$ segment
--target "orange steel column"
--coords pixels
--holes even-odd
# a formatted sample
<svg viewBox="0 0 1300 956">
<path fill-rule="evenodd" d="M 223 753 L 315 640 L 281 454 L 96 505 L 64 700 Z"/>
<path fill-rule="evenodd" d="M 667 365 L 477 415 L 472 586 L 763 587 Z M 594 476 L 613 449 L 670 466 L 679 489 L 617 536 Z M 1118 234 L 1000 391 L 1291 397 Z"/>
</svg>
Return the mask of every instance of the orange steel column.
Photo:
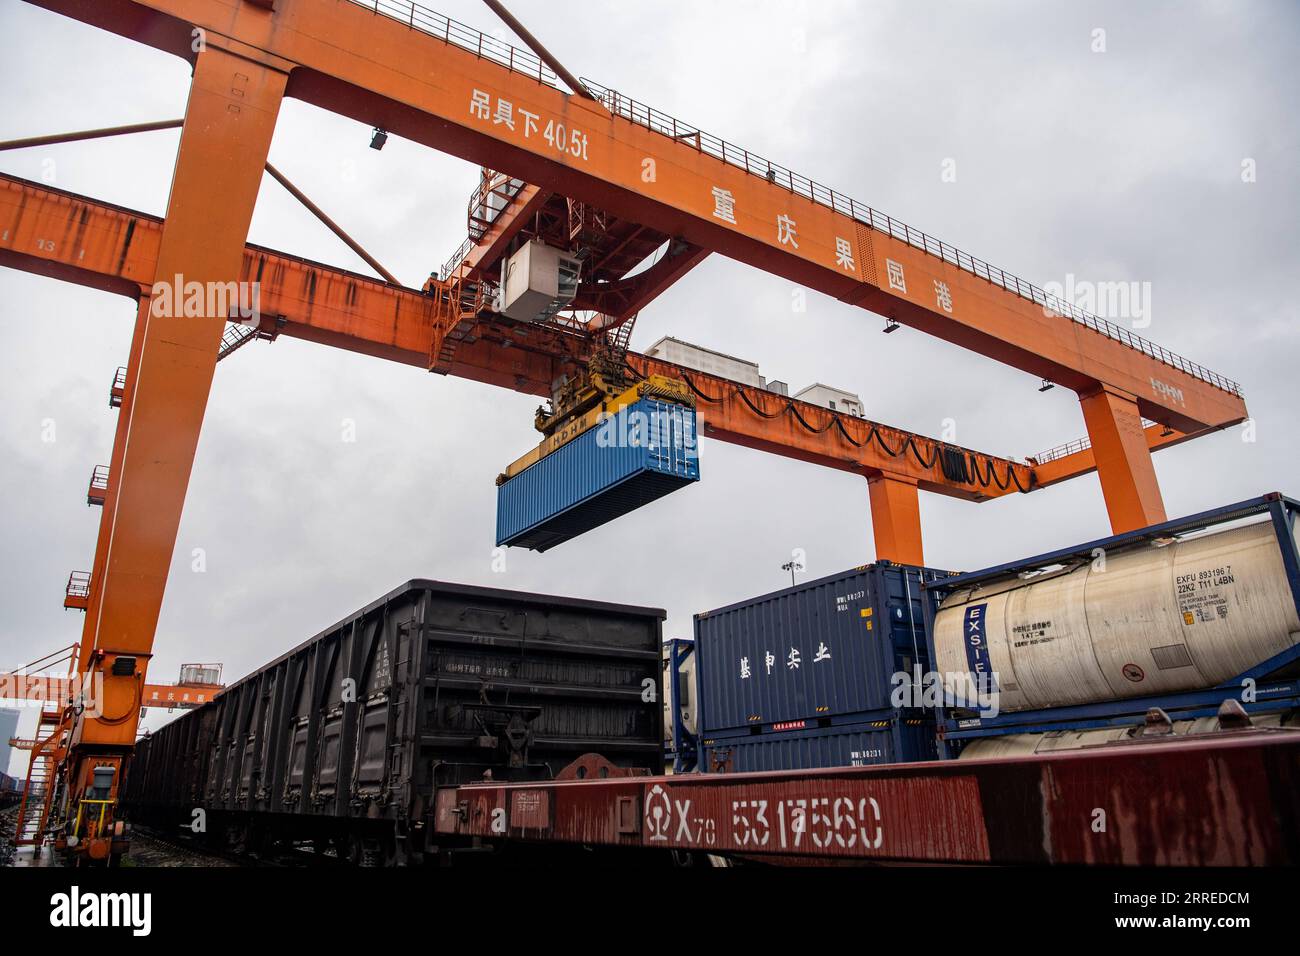
<svg viewBox="0 0 1300 956">
<path fill-rule="evenodd" d="M 128 357 L 127 370 L 109 467 L 109 480 L 101 512 L 101 519 L 91 573 L 91 580 L 81 642 L 78 649 L 77 673 L 87 673 L 94 652 L 96 624 L 103 591 L 99 584 L 103 579 L 104 569 L 113 528 L 113 517 L 116 505 L 117 477 L 121 472 L 132 403 L 133 386 L 139 372 L 139 358 L 148 317 L 149 297 L 143 293 L 137 308 L 137 315 Z"/>
<path fill-rule="evenodd" d="M 888 472 L 881 472 L 868 477 L 872 522 L 877 560 L 887 560 L 899 563 L 920 566 L 924 564 L 919 506 L 919 489 L 917 480 Z"/>
<path fill-rule="evenodd" d="M 1117 534 L 1142 528 L 1165 521 L 1167 517 L 1138 407 L 1133 396 L 1106 386 L 1098 386 L 1097 390 L 1080 394 L 1080 400 L 1113 532 Z"/>
<path fill-rule="evenodd" d="M 153 640 L 227 312 L 216 306 L 239 280 L 248 231 L 288 74 L 220 49 L 210 34 L 206 50 L 198 53 L 162 236 L 155 280 L 168 286 L 171 294 L 142 299 L 113 457 L 112 491 L 106 500 L 83 639 L 83 663 L 90 672 L 103 672 L 102 716 L 84 719 L 73 734 L 78 757 L 129 749 L 134 743 L 141 687 Z M 74 795 L 85 783 L 90 761 L 80 761 L 71 768 Z"/>
</svg>

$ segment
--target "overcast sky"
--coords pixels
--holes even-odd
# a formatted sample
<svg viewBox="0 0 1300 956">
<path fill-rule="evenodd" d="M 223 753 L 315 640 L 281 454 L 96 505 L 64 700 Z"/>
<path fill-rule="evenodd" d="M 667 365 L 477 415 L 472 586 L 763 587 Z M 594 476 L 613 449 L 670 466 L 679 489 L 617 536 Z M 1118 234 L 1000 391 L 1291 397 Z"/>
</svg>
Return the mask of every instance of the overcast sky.
<svg viewBox="0 0 1300 956">
<path fill-rule="evenodd" d="M 1182 515 L 1272 490 L 1297 493 L 1293 408 L 1300 328 L 1297 318 L 1297 68 L 1300 10 L 1294 3 L 917 3 L 512 0 L 510 7 L 573 70 L 762 154 L 1032 281 L 1150 283 L 1148 338 L 1241 382 L 1258 429 L 1252 444 L 1235 428 L 1155 456 L 1169 515 Z M 806 551 L 810 578 L 874 559 L 865 480 L 705 439 L 700 483 L 543 555 L 510 550 L 504 574 L 492 571 L 496 473 L 534 444 L 533 398 L 287 339 L 250 345 L 218 367 L 184 514 L 149 677 L 174 681 L 181 662 L 220 661 L 234 680 L 409 578 L 422 577 L 666 607 L 668 635 L 690 635 L 693 613 L 782 587 L 791 549 Z M 109 461 L 115 418 L 106 401 L 114 368 L 125 363 L 135 306 L 126 299 L 0 269 L 0 667 L 15 667 L 80 637 L 83 615 L 60 607 L 68 571 L 90 567 L 100 515 L 83 498 L 92 466 Z M 1062 388 L 1039 394 L 1037 379 L 908 329 L 885 337 L 875 316 L 812 293 L 796 314 L 788 282 L 714 256 L 639 316 L 633 349 L 669 334 L 749 359 L 796 389 L 817 380 L 862 394 L 867 417 L 937 437 L 952 418 L 959 444 L 1018 458 L 1085 434 L 1075 395 Z M 290 100 L 284 103 L 271 159 L 405 283 L 416 287 L 465 237 L 465 201 L 478 176 L 470 164 L 393 137 L 381 153 L 368 149 L 369 128 Z M 187 63 L 14 0 L 0 0 L 0 139 L 182 116 L 187 97 Z M 970 570 L 1110 533 L 1098 481 L 1093 475 L 1044 491 L 978 505 L 922 495 L 928 564 Z M 166 132 L 0 154 L 0 170 L 159 215 L 164 211 L 178 133 Z M 258 200 L 249 241 L 362 272 L 370 270 L 269 179 Z M 428 0 L 439 11 L 508 39 L 489 10 L 474 0 Z M 357 442 L 341 442 L 342 420 L 356 420 Z M 193 549 L 205 549 L 206 572 L 191 571 Z M 57 440 L 40 439 L 52 418 Z"/>
</svg>

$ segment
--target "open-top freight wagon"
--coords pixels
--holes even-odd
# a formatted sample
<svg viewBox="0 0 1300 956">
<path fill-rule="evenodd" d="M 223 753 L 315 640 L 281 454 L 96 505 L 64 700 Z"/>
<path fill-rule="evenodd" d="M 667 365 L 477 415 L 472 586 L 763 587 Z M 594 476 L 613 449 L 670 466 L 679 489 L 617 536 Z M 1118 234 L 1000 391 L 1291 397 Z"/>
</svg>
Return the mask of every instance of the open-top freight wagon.
<svg viewBox="0 0 1300 956">
<path fill-rule="evenodd" d="M 586 753 L 605 758 L 590 765 L 595 775 L 648 774 L 661 770 L 662 706 L 658 696 L 662 610 L 413 579 L 227 688 L 216 700 L 173 721 L 139 743 L 125 782 L 125 803 L 136 822 L 204 830 L 212 839 L 254 848 L 270 843 L 311 843 L 319 852 L 330 846 L 343 859 L 391 862 L 417 859 L 434 849 L 432 818 L 434 788 L 481 780 L 536 781 L 553 779 Z"/>
</svg>

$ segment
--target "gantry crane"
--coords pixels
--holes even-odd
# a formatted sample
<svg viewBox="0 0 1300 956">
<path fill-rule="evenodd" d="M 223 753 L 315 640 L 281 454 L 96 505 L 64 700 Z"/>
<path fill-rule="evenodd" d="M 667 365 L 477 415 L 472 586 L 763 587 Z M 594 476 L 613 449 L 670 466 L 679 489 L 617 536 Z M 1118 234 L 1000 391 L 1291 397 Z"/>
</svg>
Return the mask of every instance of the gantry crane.
<svg viewBox="0 0 1300 956">
<path fill-rule="evenodd" d="M 1089 439 L 1022 463 L 986 455 L 626 353 L 634 373 L 685 380 L 703 405 L 708 436 L 865 476 L 878 558 L 922 562 L 918 493 L 923 490 L 979 502 L 1097 471 L 1114 532 L 1145 527 L 1166 517 L 1149 452 L 1245 420 L 1245 402 L 1236 383 L 1046 294 L 1041 289 L 822 185 L 601 85 L 575 78 L 523 31 L 534 53 L 509 46 L 406 0 L 27 0 L 41 7 L 181 56 L 194 66 L 166 216 L 161 219 L 13 178 L 0 181 L 0 263 L 128 295 L 139 305 L 126 371 L 113 387 L 120 414 L 112 457 L 101 484 L 103 510 L 94 564 L 76 588 L 86 613 L 76 673 L 103 676 L 105 701 L 115 714 L 137 709 L 197 441 L 217 359 L 250 338 L 289 335 L 547 397 L 558 377 L 588 368 L 594 342 L 627 348 L 615 331 L 711 253 L 725 255 L 1076 391 Z M 481 165 L 492 214 L 471 211 L 470 238 L 446 268 L 417 291 L 384 274 L 383 282 L 246 243 L 280 103 L 290 96 Z M 483 289 L 499 259 L 527 234 L 564 242 L 564 231 L 593 255 L 583 304 L 601 316 L 583 331 L 551 323 L 517 324 L 494 315 Z M 84 719 L 69 731 L 65 777 L 71 799 L 113 804 L 137 723 Z M 261 282 L 261 321 L 223 341 L 228 312 L 181 317 L 151 308 L 154 283 L 178 276 L 202 284 Z M 664 258 L 637 276 L 627 270 L 642 251 L 664 246 Z M 92 855 L 109 853 L 109 839 L 100 834 L 79 844 Z"/>
<path fill-rule="evenodd" d="M 94 676 L 77 672 L 79 656 L 77 644 L 72 644 L 40 657 L 16 670 L 0 674 L 0 700 L 39 704 L 34 738 L 11 738 L 8 743 L 15 749 L 29 751 L 27 775 L 15 820 L 12 840 L 15 846 L 41 846 L 45 839 L 48 820 L 58 798 L 62 781 L 59 771 L 66 758 L 74 725 L 87 714 L 120 722 L 123 714 L 109 715 L 103 711 L 99 687 L 86 682 Z M 131 719 L 136 721 L 144 708 L 192 709 L 212 700 L 223 689 L 220 664 L 184 664 L 176 684 L 140 684 L 139 702 Z"/>
</svg>

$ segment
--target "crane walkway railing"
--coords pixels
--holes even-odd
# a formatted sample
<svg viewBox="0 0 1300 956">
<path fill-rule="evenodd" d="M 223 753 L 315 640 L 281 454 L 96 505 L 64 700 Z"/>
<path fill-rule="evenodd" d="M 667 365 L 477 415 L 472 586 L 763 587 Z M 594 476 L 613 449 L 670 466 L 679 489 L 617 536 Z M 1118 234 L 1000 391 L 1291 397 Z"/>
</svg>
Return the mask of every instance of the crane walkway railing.
<svg viewBox="0 0 1300 956">
<path fill-rule="evenodd" d="M 876 231 L 882 232 L 1120 343 L 1213 386 L 1240 397 L 1242 393 L 1240 384 L 1166 349 L 1121 326 L 1086 311 L 1030 283 L 836 191 L 722 139 L 588 79 L 580 78 L 581 84 L 613 114 L 695 148 L 847 216 Z M 527 75 L 558 89 L 558 79 L 534 53 L 515 47 L 408 0 L 348 0 L 353 3 L 442 40 L 522 75 Z"/>
<path fill-rule="evenodd" d="M 1029 457 L 1029 461 L 1034 462 L 1040 465 L 1091 448 L 1091 439 L 1085 436 L 1067 443 L 1059 445 L 1035 455 Z M 1141 425 L 1144 430 L 1157 423 L 1149 419 L 1142 418 Z"/>
<path fill-rule="evenodd" d="M 468 235 L 449 259 L 443 263 L 440 279 L 451 280 L 472 249 L 480 242 L 503 213 L 509 209 L 526 184 L 522 180 L 507 177 L 484 169 L 479 184 L 471 193 L 467 213 Z"/>
<path fill-rule="evenodd" d="M 884 233 L 1022 297 L 1191 376 L 1237 396 L 1242 396 L 1240 384 L 1170 351 L 1118 325 L 1086 311 L 1034 285 L 866 205 L 777 164 L 584 77 L 581 81 L 613 114 L 688 145 L 847 216 L 872 229 Z"/>
<path fill-rule="evenodd" d="M 353 3 L 444 41 L 511 70 L 533 78 L 551 87 L 559 89 L 559 78 L 532 52 L 515 47 L 510 44 L 408 0 L 348 0 Z"/>
</svg>

